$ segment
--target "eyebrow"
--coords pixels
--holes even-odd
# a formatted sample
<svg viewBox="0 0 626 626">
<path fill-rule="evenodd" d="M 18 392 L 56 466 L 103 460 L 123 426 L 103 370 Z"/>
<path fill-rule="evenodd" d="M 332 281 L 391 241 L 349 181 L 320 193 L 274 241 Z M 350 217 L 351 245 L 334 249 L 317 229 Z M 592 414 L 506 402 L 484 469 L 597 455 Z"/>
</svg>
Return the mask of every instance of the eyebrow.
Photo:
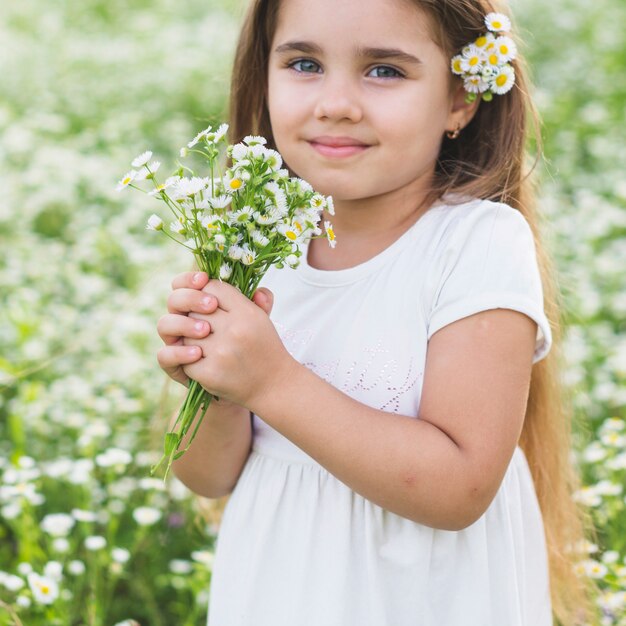
<svg viewBox="0 0 626 626">
<path fill-rule="evenodd" d="M 413 55 L 396 48 L 364 47 L 358 47 L 357 52 L 358 56 L 370 59 L 394 59 L 408 63 L 418 65 L 422 64 L 421 60 Z M 316 54 L 321 55 L 322 51 L 321 47 L 314 43 L 305 41 L 292 41 L 279 45 L 274 51 L 279 54 L 287 52 L 302 52 L 308 54 Z"/>
</svg>

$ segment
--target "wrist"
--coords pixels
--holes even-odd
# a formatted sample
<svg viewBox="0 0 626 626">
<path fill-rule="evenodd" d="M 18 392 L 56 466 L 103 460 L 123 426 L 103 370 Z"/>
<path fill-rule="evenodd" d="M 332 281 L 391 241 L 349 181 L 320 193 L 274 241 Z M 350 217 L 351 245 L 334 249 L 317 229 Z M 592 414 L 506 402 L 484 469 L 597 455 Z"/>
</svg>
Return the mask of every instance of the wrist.
<svg viewBox="0 0 626 626">
<path fill-rule="evenodd" d="M 277 367 L 269 368 L 268 375 L 263 384 L 253 391 L 246 404 L 254 414 L 262 416 L 272 412 L 276 403 L 289 402 L 289 389 L 295 386 L 297 388 L 304 373 L 308 372 L 307 368 L 295 359 L 285 350 L 285 354 Z"/>
</svg>

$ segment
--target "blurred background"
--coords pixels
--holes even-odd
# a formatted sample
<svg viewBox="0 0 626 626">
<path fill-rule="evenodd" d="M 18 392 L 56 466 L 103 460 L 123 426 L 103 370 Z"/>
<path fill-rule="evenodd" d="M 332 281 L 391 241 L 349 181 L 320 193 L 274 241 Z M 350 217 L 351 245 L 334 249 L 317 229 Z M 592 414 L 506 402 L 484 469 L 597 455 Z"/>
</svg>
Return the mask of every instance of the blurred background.
<svg viewBox="0 0 626 626">
<path fill-rule="evenodd" d="M 191 267 L 187 252 L 144 230 L 155 204 L 135 193 L 116 194 L 115 186 L 137 154 L 152 149 L 166 174 L 174 169 L 178 149 L 209 124 L 225 120 L 229 73 L 244 1 L 210 0 L 81 0 L 6 0 L 0 4 L 0 204 L 0 624 L 100 624 L 198 625 L 205 624 L 214 544 L 220 507 L 194 497 L 177 481 L 148 478 L 150 464 L 159 459 L 163 432 L 182 391 L 172 388 L 165 400 L 163 375 L 156 362 L 156 320 L 163 314 L 172 276 Z M 543 119 L 544 158 L 538 166 L 544 239 L 557 264 L 566 320 L 564 380 L 574 399 L 576 428 L 573 454 L 586 483 L 577 497 L 592 508 L 601 542 L 587 546 L 579 574 L 599 579 L 605 625 L 626 625 L 626 515 L 623 489 L 626 475 L 626 178 L 623 173 L 626 162 L 626 4 L 621 0 L 511 0 L 536 87 L 535 97 Z"/>
</svg>

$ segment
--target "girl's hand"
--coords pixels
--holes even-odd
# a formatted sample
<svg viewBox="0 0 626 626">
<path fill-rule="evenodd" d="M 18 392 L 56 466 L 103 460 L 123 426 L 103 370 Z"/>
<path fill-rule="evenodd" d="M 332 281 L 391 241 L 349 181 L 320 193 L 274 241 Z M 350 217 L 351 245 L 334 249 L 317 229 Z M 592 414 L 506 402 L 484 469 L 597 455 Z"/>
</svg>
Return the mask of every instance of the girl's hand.
<svg viewBox="0 0 626 626">
<path fill-rule="evenodd" d="M 181 366 L 185 374 L 198 382 L 209 392 L 250 409 L 254 399 L 273 387 L 286 376 L 291 367 L 297 364 L 285 348 L 273 324 L 266 313 L 240 293 L 235 287 L 217 280 L 210 280 L 201 293 L 201 297 L 211 296 L 219 304 L 211 313 L 198 315 L 194 313 L 192 318 L 207 321 L 211 329 L 210 334 L 204 338 L 183 338 L 185 349 L 196 345 L 202 349 L 202 359 Z M 271 292 L 266 291 L 258 298 L 271 300 Z"/>
<path fill-rule="evenodd" d="M 215 311 L 218 305 L 216 298 L 202 292 L 209 280 L 205 272 L 187 272 L 177 275 L 172 282 L 172 292 L 168 298 L 167 304 L 169 313 L 161 317 L 157 323 L 157 332 L 166 345 L 157 352 L 157 359 L 161 368 L 174 380 L 184 385 L 188 385 L 189 379 L 182 366 L 198 361 L 202 355 L 201 348 L 184 345 L 184 339 L 196 339 L 206 337 L 211 330 L 209 323 L 200 318 L 194 319 L 197 314 L 209 314 Z M 272 293 L 262 287 L 254 293 L 253 301 L 269 315 L 273 302 Z"/>
</svg>

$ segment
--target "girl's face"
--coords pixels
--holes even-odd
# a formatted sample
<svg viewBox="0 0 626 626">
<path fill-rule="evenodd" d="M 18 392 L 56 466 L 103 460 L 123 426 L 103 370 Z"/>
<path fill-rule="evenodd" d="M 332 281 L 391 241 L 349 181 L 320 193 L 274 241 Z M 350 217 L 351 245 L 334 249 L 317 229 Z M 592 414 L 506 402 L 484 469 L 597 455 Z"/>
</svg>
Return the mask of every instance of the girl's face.
<svg viewBox="0 0 626 626">
<path fill-rule="evenodd" d="M 268 81 L 268 105 L 272 129 L 277 148 L 293 171 L 324 194 L 332 194 L 337 201 L 364 199 L 396 191 L 418 189 L 427 184 L 433 172 L 445 130 L 457 125 L 450 87 L 450 61 L 430 37 L 426 15 L 406 0 L 281 0 L 278 22 L 270 53 Z"/>
</svg>

